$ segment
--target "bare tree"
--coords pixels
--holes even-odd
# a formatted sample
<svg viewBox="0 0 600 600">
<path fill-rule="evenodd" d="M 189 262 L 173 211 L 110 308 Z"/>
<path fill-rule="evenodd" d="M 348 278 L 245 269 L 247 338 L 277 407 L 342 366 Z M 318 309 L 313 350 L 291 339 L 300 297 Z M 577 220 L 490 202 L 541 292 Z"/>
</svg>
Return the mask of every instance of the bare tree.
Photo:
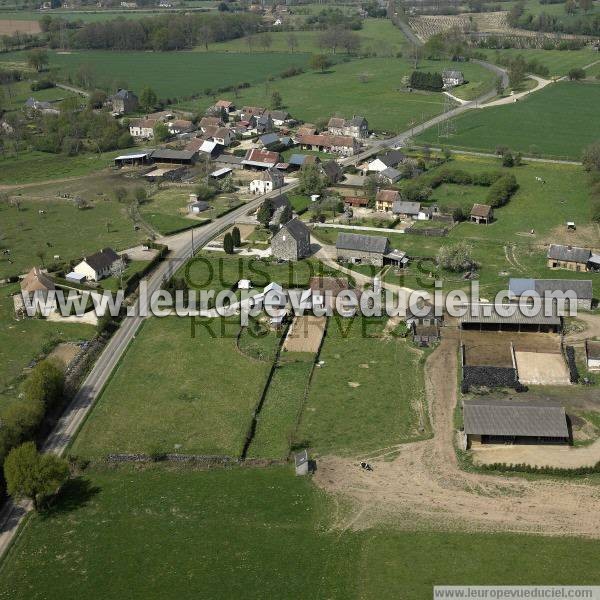
<svg viewBox="0 0 600 600">
<path fill-rule="evenodd" d="M 125 262 L 123 258 L 119 258 L 119 259 L 115 261 L 112 265 L 110 269 L 111 275 L 119 280 L 121 289 L 123 286 L 123 276 L 127 267 Z"/>
<path fill-rule="evenodd" d="M 298 47 L 299 43 L 298 44 L 298 39 L 295 33 L 291 32 L 290 32 L 287 37 L 287 45 L 289 50 L 293 53 Z"/>
</svg>

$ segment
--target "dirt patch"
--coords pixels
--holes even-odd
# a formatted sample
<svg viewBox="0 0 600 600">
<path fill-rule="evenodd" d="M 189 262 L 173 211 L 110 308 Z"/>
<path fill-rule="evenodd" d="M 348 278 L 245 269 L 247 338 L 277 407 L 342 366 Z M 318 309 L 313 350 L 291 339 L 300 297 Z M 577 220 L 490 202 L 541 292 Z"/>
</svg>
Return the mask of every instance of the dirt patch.
<svg viewBox="0 0 600 600">
<path fill-rule="evenodd" d="M 49 355 L 48 358 L 55 359 L 59 361 L 63 364 L 66 369 L 76 357 L 80 350 L 79 346 L 77 344 L 69 342 L 64 342 L 66 343 L 61 343 L 56 346 Z"/>
<path fill-rule="evenodd" d="M 241 224 L 236 224 L 227 229 L 220 234 L 215 240 L 222 242 L 226 234 L 227 233 L 231 233 L 232 229 L 235 227 L 239 228 L 241 241 L 245 241 L 251 233 L 255 230 L 256 226 L 255 225 L 239 223 Z"/>
<path fill-rule="evenodd" d="M 302 352 L 317 353 L 319 349 L 325 330 L 326 321 L 326 317 L 304 316 L 296 316 L 292 322 L 283 346 L 284 350 L 291 352 Z"/>
<path fill-rule="evenodd" d="M 11 35 L 17 32 L 28 34 L 37 34 L 41 32 L 40 24 L 36 21 L 16 20 L 0 19 L 0 35 Z"/>
<path fill-rule="evenodd" d="M 554 353 L 530 352 L 516 351 L 515 354 L 519 376 L 519 381 L 524 384 L 539 385 L 570 385 L 570 375 L 562 355 Z"/>
<path fill-rule="evenodd" d="M 374 468 L 372 472 L 363 471 L 358 464 L 363 457 L 324 457 L 318 460 L 315 482 L 327 491 L 344 496 L 353 505 L 350 514 L 341 514 L 336 526 L 342 529 L 363 529 L 388 523 L 414 530 L 416 524 L 429 529 L 485 531 L 508 531 L 555 535 L 576 535 L 600 538 L 600 496 L 596 487 L 576 482 L 530 481 L 514 477 L 504 477 L 465 472 L 459 467 L 453 444 L 457 433 L 453 423 L 457 394 L 456 381 L 458 346 L 455 340 L 444 337 L 438 347 L 427 359 L 425 377 L 434 435 L 433 439 L 384 448 L 368 457 Z"/>
<path fill-rule="evenodd" d="M 575 231 L 566 229 L 566 224 L 554 228 L 547 237 L 543 241 L 543 249 L 547 251 L 547 246 L 552 243 L 555 244 L 572 245 L 590 248 L 597 247 L 600 234 L 600 226 L 593 224 L 586 225 L 582 224 L 576 224 L 577 228 Z"/>
</svg>

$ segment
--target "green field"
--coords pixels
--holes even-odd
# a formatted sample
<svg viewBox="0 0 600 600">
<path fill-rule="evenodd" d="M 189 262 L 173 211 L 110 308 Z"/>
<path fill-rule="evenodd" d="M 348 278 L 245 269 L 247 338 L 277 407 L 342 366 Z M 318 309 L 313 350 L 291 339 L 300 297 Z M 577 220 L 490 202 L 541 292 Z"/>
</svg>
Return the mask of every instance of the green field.
<svg viewBox="0 0 600 600">
<path fill-rule="evenodd" d="M 342 319 L 330 319 L 320 358 L 325 363 L 315 371 L 296 439 L 305 441 L 317 454 L 353 454 L 364 453 L 421 437 L 424 433 L 418 431 L 419 420 L 418 413 L 424 401 L 423 371 L 420 362 L 422 352 L 410 346 L 406 340 L 384 335 L 385 320 Z"/>
<path fill-rule="evenodd" d="M 13 84 L 0 86 L 0 94 L 5 93 L 2 97 L 6 103 L 4 107 L 7 111 L 16 110 L 21 110 L 25 102 L 28 98 L 32 97 L 39 101 L 46 101 L 54 103 L 60 107 L 60 101 L 73 96 L 73 93 L 60 88 L 51 88 L 35 91 L 31 91 L 31 82 L 27 81 L 21 81 Z"/>
<path fill-rule="evenodd" d="M 591 64 L 600 58 L 597 54 L 589 49 L 564 51 L 554 50 L 530 49 L 507 49 L 505 50 L 482 50 L 489 61 L 502 65 L 518 56 L 522 56 L 525 60 L 530 61 L 534 60 L 548 68 L 551 76 L 565 76 L 571 68 L 582 68 Z"/>
<path fill-rule="evenodd" d="M 406 39 L 400 30 L 393 25 L 390 20 L 369 18 L 364 21 L 362 29 L 357 32 L 361 40 L 361 52 L 383 56 L 391 57 L 406 50 Z M 257 41 L 249 44 L 247 37 L 209 45 L 209 50 L 221 51 L 250 52 L 261 53 L 262 49 Z M 297 40 L 297 47 L 294 52 L 304 52 L 317 53 L 324 51 L 318 47 L 319 32 L 313 31 L 294 31 L 293 33 Z M 281 32 L 273 31 L 271 35 L 272 44 L 268 51 L 285 52 L 291 52 L 288 43 L 289 32 Z M 205 49 L 198 47 L 199 52 Z M 345 53 L 342 49 L 339 53 Z"/>
<path fill-rule="evenodd" d="M 449 138 L 438 138 L 437 129 L 432 127 L 417 138 L 419 142 L 487 152 L 494 151 L 497 146 L 504 145 L 521 152 L 528 153 L 536 152 L 549 157 L 579 160 L 583 147 L 600 139 L 600 121 L 597 117 L 597 107 L 600 100 L 600 84 L 558 82 L 513 104 L 470 111 L 455 120 L 456 132 Z"/>
<path fill-rule="evenodd" d="M 431 600 L 433 584 L 515 585 L 522 584 L 567 585 L 600 584 L 596 566 L 600 543 L 596 540 L 518 535 L 507 533 L 455 533 L 418 531 L 418 523 L 413 523 L 413 530 L 403 531 L 391 525 L 360 531 L 332 528 L 335 505 L 306 478 L 295 477 L 290 468 L 206 470 L 156 465 L 141 468 L 130 466 L 92 470 L 69 484 L 48 514 L 31 516 L 0 569 L 0 598 L 14 600 L 73 600 L 83 598 L 110 600 L 220 599 L 310 598 L 394 600 Z"/>
<path fill-rule="evenodd" d="M 305 53 L 285 54 L 275 52 L 258 54 L 214 52 L 204 53 L 197 52 L 87 51 L 73 51 L 66 53 L 51 52 L 50 69 L 55 68 L 68 77 L 74 75 L 82 65 L 91 70 L 96 85 L 128 87 L 139 93 L 146 86 L 152 87 L 160 98 L 174 99 L 202 93 L 206 90 L 246 82 L 254 84 L 264 81 L 270 76 L 276 76 L 291 66 L 306 66 L 309 55 Z M 7 62 L 13 64 L 26 61 L 26 53 L 8 53 L 0 56 L 0 64 Z"/>
<path fill-rule="evenodd" d="M 596 298 L 600 296 L 600 278 L 589 274 L 562 270 L 551 270 L 546 267 L 546 251 L 551 242 L 593 247 L 598 244 L 597 226 L 590 224 L 590 208 L 586 175 L 581 167 L 555 164 L 531 163 L 510 170 L 501 168 L 499 160 L 465 156 L 456 156 L 449 165 L 469 172 L 499 170 L 514 173 L 520 187 L 507 205 L 495 211 L 495 221 L 487 226 L 466 222 L 458 224 L 447 237 L 440 238 L 384 232 L 371 232 L 370 235 L 384 235 L 389 237 L 392 247 L 400 248 L 413 257 L 434 257 L 441 246 L 465 240 L 472 244 L 474 257 L 480 264 L 479 274 L 482 294 L 488 297 L 507 287 L 508 277 L 567 278 L 592 279 Z M 391 270 L 385 280 L 417 289 L 434 285 L 428 274 L 437 270 L 431 261 L 412 260 L 409 268 L 398 276 Z M 483 200 L 487 193 L 486 188 L 449 185 L 436 189 L 429 204 L 440 198 L 446 188 L 448 202 L 463 192 L 471 197 L 464 196 L 464 204 Z M 466 284 L 459 274 L 441 273 L 447 288 L 463 288 Z M 317 228 L 313 233 L 327 243 L 335 243 L 339 230 Z M 566 221 L 574 220 L 579 228 L 571 235 L 566 230 Z M 508 260 L 504 246 L 513 247 L 516 260 Z M 535 177 L 541 177 L 546 183 L 542 185 Z"/>
<path fill-rule="evenodd" d="M 58 341 L 76 341 L 89 339 L 95 334 L 95 328 L 89 325 L 69 323 L 59 323 L 41 319 L 25 319 L 17 322 L 14 317 L 14 306 L 11 294 L 20 290 L 18 283 L 0 287 L 0 336 L 2 340 L 0 347 L 0 414 L 8 402 L 18 395 L 18 382 L 29 362 L 40 355 L 44 350 L 49 351 Z"/>
<path fill-rule="evenodd" d="M 335 113 L 350 117 L 356 114 L 365 116 L 369 121 L 370 128 L 380 131 L 397 132 L 409 128 L 412 122 L 421 122 L 443 111 L 443 98 L 441 94 L 431 93 L 409 93 L 398 91 L 402 86 L 402 78 L 410 73 L 411 67 L 405 59 L 395 59 L 371 58 L 338 63 L 325 72 L 308 72 L 298 76 L 272 82 L 265 86 L 255 86 L 241 91 L 238 104 L 264 105 L 269 103 L 272 92 L 276 90 L 281 94 L 284 104 L 293 116 L 309 122 L 327 118 Z M 464 68 L 465 76 L 474 83 L 480 80 L 484 86 L 493 86 L 493 80 L 488 71 L 475 64 L 465 64 Z M 421 68 L 425 70 L 438 71 L 448 67 L 449 63 L 433 61 L 424 61 Z M 184 107 L 204 110 L 210 102 L 206 100 L 199 104 L 189 103 Z M 467 88 L 464 93 L 469 94 L 473 88 Z"/>
<path fill-rule="evenodd" d="M 132 223 L 127 216 L 125 206 L 107 197 L 99 198 L 86 196 L 91 208 L 79 209 L 70 201 L 59 199 L 45 191 L 35 192 L 27 190 L 21 202 L 20 209 L 0 202 L 0 221 L 2 225 L 2 246 L 11 250 L 12 265 L 8 260 L 8 256 L 0 255 L 0 278 L 24 272 L 33 266 L 52 263 L 55 255 L 60 256 L 60 260 L 75 260 L 109 245 L 118 251 L 135 245 L 145 237 L 142 231 L 134 231 Z M 38 212 L 43 209 L 44 215 Z M 107 231 L 107 223 L 111 224 Z"/>
<path fill-rule="evenodd" d="M 244 333 L 240 351 L 235 347 L 239 324 L 226 325 L 219 318 L 209 321 L 211 332 L 201 325 L 197 327 L 193 338 L 190 318 L 168 317 L 148 320 L 116 370 L 74 444 L 73 451 L 77 455 L 99 457 L 116 452 L 173 452 L 238 456 L 241 452 L 254 407 L 260 399 L 278 339 L 271 333 L 260 343 L 250 339 L 250 333 Z M 264 360 L 255 358 L 264 349 Z"/>
</svg>

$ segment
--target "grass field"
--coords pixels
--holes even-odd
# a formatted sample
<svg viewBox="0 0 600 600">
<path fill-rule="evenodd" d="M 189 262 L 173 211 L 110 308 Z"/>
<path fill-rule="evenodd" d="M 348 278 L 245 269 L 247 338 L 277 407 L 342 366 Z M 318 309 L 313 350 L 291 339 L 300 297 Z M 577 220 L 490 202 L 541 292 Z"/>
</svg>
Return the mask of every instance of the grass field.
<svg viewBox="0 0 600 600">
<path fill-rule="evenodd" d="M 600 101 L 600 84 L 561 82 L 549 86 L 516 103 L 469 112 L 456 119 L 456 133 L 449 138 L 438 139 L 437 128 L 431 128 L 417 138 L 420 142 L 488 152 L 500 145 L 505 145 L 516 151 L 527 153 L 538 152 L 546 156 L 579 160 L 583 147 L 600 139 L 600 121 L 597 117 L 596 107 Z"/>
<path fill-rule="evenodd" d="M 4 107 L 6 111 L 17 110 L 21 110 L 25 102 L 28 98 L 32 97 L 39 101 L 46 101 L 54 103 L 56 106 L 60 106 L 60 101 L 73 96 L 75 94 L 60 88 L 52 88 L 36 91 L 31 91 L 31 82 L 27 81 L 22 81 L 13 84 L 0 86 L 0 94 L 4 92 L 3 98 L 6 103 Z"/>
<path fill-rule="evenodd" d="M 238 456 L 241 452 L 253 410 L 263 390 L 277 343 L 275 335 L 271 334 L 261 342 L 266 360 L 257 360 L 257 343 L 249 339 L 241 342 L 248 354 L 236 349 L 236 337 L 240 324 L 225 325 L 219 318 L 208 322 L 215 337 L 203 326 L 197 326 L 193 338 L 190 319 L 168 317 L 163 319 L 153 318 L 146 322 L 112 377 L 74 444 L 73 451 L 77 455 L 99 457 L 115 452 L 173 452 Z"/>
<path fill-rule="evenodd" d="M 495 211 L 495 220 L 491 225 L 485 226 L 467 222 L 458 224 L 447 237 L 439 238 L 385 232 L 380 234 L 389 237 L 392 247 L 400 248 L 413 257 L 434 257 L 441 246 L 465 240 L 472 245 L 474 258 L 480 263 L 480 281 L 482 292 L 486 297 L 506 288 L 509 277 L 565 278 L 593 279 L 596 298 L 600 296 L 600 278 L 584 273 L 547 269 L 545 258 L 548 246 L 551 242 L 592 247 L 598 244 L 598 228 L 590 223 L 590 210 L 586 176 L 581 167 L 553 164 L 531 163 L 511 170 L 521 187 L 507 205 Z M 409 268 L 398 277 L 391 270 L 385 280 L 418 289 L 434 285 L 427 275 L 436 268 L 430 261 L 425 261 L 419 266 L 419 260 L 413 260 Z M 448 200 L 464 191 L 465 195 L 460 202 L 482 201 L 487 193 L 485 188 L 449 185 L 440 187 L 434 193 L 431 203 L 440 199 L 445 189 L 449 191 L 444 197 Z M 471 172 L 502 169 L 498 160 L 457 155 L 450 165 Z M 314 229 L 314 234 L 327 243 L 334 243 L 340 230 Z M 467 284 L 457 275 L 442 273 L 447 286 L 462 288 Z M 572 220 L 579 226 L 576 232 L 567 233 L 565 223 Z M 540 177 L 547 183 L 541 184 L 535 177 Z"/>
<path fill-rule="evenodd" d="M 364 20 L 362 29 L 357 31 L 361 41 L 361 52 L 370 53 L 389 57 L 394 56 L 406 50 L 406 39 L 400 30 L 393 25 L 390 20 L 369 18 Z M 239 38 L 229 41 L 209 45 L 209 51 L 260 52 L 262 51 L 258 43 L 249 44 L 247 38 Z M 319 53 L 324 51 L 318 45 L 319 32 L 313 31 L 293 31 L 298 42 L 295 52 L 302 52 Z M 275 32 L 271 33 L 272 44 L 268 51 L 285 52 L 291 52 L 288 43 L 289 32 Z M 198 47 L 199 52 L 205 49 Z"/>
<path fill-rule="evenodd" d="M 502 65 L 506 64 L 507 60 L 511 60 L 520 55 L 528 61 L 534 60 L 545 66 L 549 69 L 551 76 L 565 76 L 571 68 L 582 68 L 594 62 L 600 58 L 597 54 L 589 49 L 564 51 L 554 50 L 530 49 L 523 50 L 517 49 L 507 49 L 505 50 L 482 50 L 490 61 Z"/>
<path fill-rule="evenodd" d="M 199 598 L 273 598 L 390 599 L 430 600 L 433 584 L 508 584 L 580 585 L 600 583 L 596 566 L 600 543 L 596 540 L 528 536 L 505 533 L 492 534 L 401 531 L 389 526 L 361 531 L 331 529 L 334 503 L 313 487 L 307 478 L 294 477 L 290 468 L 216 470 L 205 472 L 183 467 L 173 468 L 156 465 L 142 468 L 130 466 L 91 470 L 83 477 L 69 484 L 49 514 L 31 517 L 0 569 L 0 598 L 14 600 L 72 600 L 83 597 L 95 600 Z"/>
<path fill-rule="evenodd" d="M 57 341 L 76 341 L 89 339 L 95 334 L 95 328 L 87 325 L 68 323 L 58 323 L 40 319 L 25 319 L 17 322 L 14 317 L 13 301 L 10 295 L 20 290 L 18 283 L 0 287 L 0 336 L 2 340 L 0 347 L 0 414 L 8 402 L 15 398 L 18 392 L 17 383 L 23 373 L 23 369 L 42 352 L 51 348 Z"/>
<path fill-rule="evenodd" d="M 335 113 L 350 117 L 355 114 L 364 115 L 369 121 L 370 128 L 381 131 L 396 132 L 408 129 L 413 121 L 419 122 L 443 111 L 443 99 L 440 93 L 409 93 L 398 91 L 402 86 L 402 78 L 413 69 L 404 59 L 371 58 L 338 63 L 325 72 L 308 72 L 298 76 L 273 82 L 264 86 L 255 86 L 241 91 L 238 103 L 243 104 L 264 105 L 269 103 L 273 90 L 279 91 L 286 107 L 295 117 L 311 122 L 328 117 Z M 488 71 L 474 64 L 465 64 L 465 76 L 475 84 L 481 80 L 483 87 L 493 85 L 493 80 Z M 447 67 L 447 63 L 432 61 L 423 61 L 422 68 L 429 71 L 440 71 Z M 208 99 L 199 104 L 185 104 L 187 108 L 205 109 L 210 102 Z M 469 89 L 465 89 L 465 93 L 470 94 Z"/>
<path fill-rule="evenodd" d="M 309 55 L 305 53 L 285 54 L 275 52 L 255 54 L 241 53 L 159 52 L 74 51 L 67 53 L 50 52 L 50 68 L 56 68 L 66 75 L 74 75 L 82 64 L 92 70 L 96 84 L 128 87 L 139 93 L 146 86 L 153 88 L 160 98 L 174 99 L 201 93 L 205 90 L 246 82 L 254 84 L 264 81 L 270 76 L 276 76 L 290 66 L 306 66 Z M 26 53 L 8 53 L 0 56 L 0 64 L 5 63 L 26 62 Z"/>
<path fill-rule="evenodd" d="M 258 418 L 255 436 L 249 448 L 248 458 L 268 458 L 283 459 L 287 458 L 294 436 L 297 422 L 313 366 L 314 354 L 295 353 L 287 356 L 276 369 L 270 383 L 263 407 Z"/>
<path fill-rule="evenodd" d="M 121 150 L 102 153 L 90 153 L 69 157 L 62 154 L 56 154 L 34 151 L 21 152 L 17 157 L 11 156 L 0 158 L 0 192 L 3 185 L 16 185 L 50 181 L 86 176 L 102 170 L 112 165 L 115 157 L 127 152 L 126 148 Z"/>
<path fill-rule="evenodd" d="M 368 452 L 422 436 L 417 429 L 419 424 L 418 411 L 424 399 L 423 372 L 419 362 L 423 352 L 411 347 L 403 340 L 384 335 L 385 320 L 372 321 L 357 319 L 330 319 L 320 358 L 325 364 L 315 371 L 297 436 L 297 440 L 303 440 L 318 454 L 355 454 Z"/>
<path fill-rule="evenodd" d="M 8 257 L 0 254 L 0 278 L 9 275 L 21 273 L 36 265 L 53 262 L 53 256 L 58 255 L 64 260 L 78 259 L 109 245 L 118 250 L 135 245 L 144 238 L 143 232 L 134 230 L 123 205 L 111 199 L 92 199 L 88 197 L 91 207 L 84 210 L 77 209 L 70 200 L 62 200 L 42 193 L 38 196 L 30 195 L 22 200 L 20 210 L 7 204 L 0 204 L 0 221 L 2 225 L 2 246 L 11 250 L 12 264 L 8 262 Z M 38 214 L 40 209 L 44 210 L 45 214 Z M 40 251 L 44 255 L 42 260 L 39 255 Z M 106 223 L 110 224 L 108 232 Z"/>
</svg>

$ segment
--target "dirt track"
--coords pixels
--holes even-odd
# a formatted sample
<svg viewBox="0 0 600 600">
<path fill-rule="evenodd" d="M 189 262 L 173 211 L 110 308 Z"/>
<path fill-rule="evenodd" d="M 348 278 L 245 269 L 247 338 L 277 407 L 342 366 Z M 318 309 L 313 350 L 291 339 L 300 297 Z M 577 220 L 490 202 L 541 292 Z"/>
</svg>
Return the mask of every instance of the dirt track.
<svg viewBox="0 0 600 600">
<path fill-rule="evenodd" d="M 459 468 L 453 446 L 453 411 L 456 401 L 455 373 L 457 368 L 457 340 L 444 338 L 440 345 L 429 357 L 426 364 L 426 383 L 434 433 L 433 439 L 381 450 L 378 457 L 369 456 L 374 472 L 364 472 L 356 462 L 364 457 L 353 458 L 325 457 L 319 460 L 315 482 L 328 492 L 339 493 L 354 500 L 353 515 L 343 515 L 337 525 L 341 528 L 361 529 L 392 522 L 397 526 L 414 529 L 417 522 L 424 527 L 448 529 L 493 530 L 539 533 L 550 535 L 576 535 L 600 538 L 600 486 L 567 482 L 529 481 L 515 477 L 489 476 L 466 472 Z M 385 455 L 395 456 L 391 461 L 382 460 Z"/>
</svg>

